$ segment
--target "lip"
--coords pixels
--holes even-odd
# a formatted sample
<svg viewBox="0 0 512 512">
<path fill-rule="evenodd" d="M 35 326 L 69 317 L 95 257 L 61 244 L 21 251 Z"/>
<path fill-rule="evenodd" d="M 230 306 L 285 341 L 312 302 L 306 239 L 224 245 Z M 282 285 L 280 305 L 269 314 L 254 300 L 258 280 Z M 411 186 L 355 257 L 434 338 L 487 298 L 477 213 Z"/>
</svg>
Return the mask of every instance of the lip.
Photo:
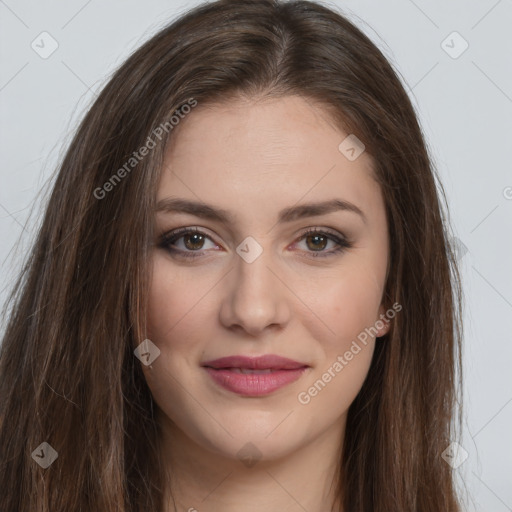
<svg viewBox="0 0 512 512">
<path fill-rule="evenodd" d="M 260 396 L 267 395 L 299 379 L 309 367 L 309 365 L 276 355 L 269 354 L 257 357 L 237 356 L 230 356 L 205 362 L 201 364 L 213 380 L 224 389 L 243 396 Z M 245 370 L 252 373 L 241 373 Z"/>
</svg>

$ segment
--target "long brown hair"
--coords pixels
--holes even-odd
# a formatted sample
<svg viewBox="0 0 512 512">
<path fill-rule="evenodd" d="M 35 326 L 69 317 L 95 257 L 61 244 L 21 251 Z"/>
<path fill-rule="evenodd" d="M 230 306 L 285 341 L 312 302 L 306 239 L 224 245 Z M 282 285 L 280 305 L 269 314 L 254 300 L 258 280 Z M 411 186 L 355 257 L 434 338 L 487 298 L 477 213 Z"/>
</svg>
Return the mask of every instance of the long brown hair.
<svg viewBox="0 0 512 512">
<path fill-rule="evenodd" d="M 153 401 L 134 350 L 144 339 L 155 199 L 165 147 L 180 125 L 170 119 L 180 119 L 196 104 L 216 103 L 237 97 L 298 95 L 323 105 L 343 132 L 357 135 L 373 158 L 375 175 L 384 195 L 391 243 L 390 270 L 384 295 L 389 306 L 397 301 L 404 308 L 394 319 L 390 332 L 377 343 L 369 375 L 349 411 L 337 486 L 346 512 L 459 512 L 451 468 L 440 455 L 453 439 L 462 332 L 460 278 L 449 241 L 444 190 L 437 176 L 413 108 L 397 74 L 377 47 L 345 17 L 317 3 L 305 1 L 225 0 L 199 6 L 157 33 L 116 71 L 82 121 L 62 161 L 35 242 L 12 293 L 0 360 L 0 507 L 1 511 L 52 512 L 77 511 L 128 512 L 161 510 L 164 483 Z M 46 441 L 59 456 L 46 470 L 38 465 L 33 452 Z"/>
</svg>

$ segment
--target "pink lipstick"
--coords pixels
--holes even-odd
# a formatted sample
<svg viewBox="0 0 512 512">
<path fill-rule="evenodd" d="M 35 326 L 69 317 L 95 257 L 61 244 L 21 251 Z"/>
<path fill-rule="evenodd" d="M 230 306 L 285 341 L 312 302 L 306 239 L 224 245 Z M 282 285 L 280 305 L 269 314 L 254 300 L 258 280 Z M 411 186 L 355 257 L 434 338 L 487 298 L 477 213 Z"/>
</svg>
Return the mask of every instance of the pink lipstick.
<svg viewBox="0 0 512 512">
<path fill-rule="evenodd" d="M 205 362 L 201 364 L 216 383 L 222 387 L 234 393 L 244 396 L 261 396 L 269 394 L 299 379 L 309 366 L 305 364 L 275 355 L 270 354 L 258 357 L 231 356 Z"/>
</svg>

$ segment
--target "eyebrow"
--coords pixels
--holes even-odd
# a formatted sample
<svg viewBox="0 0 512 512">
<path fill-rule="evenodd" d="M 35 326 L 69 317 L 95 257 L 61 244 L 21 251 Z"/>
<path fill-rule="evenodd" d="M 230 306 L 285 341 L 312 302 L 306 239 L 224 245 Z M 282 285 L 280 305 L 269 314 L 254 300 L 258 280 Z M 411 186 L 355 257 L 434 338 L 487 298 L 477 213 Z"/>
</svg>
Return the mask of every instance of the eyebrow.
<svg viewBox="0 0 512 512">
<path fill-rule="evenodd" d="M 364 223 L 367 224 L 367 219 L 363 211 L 356 205 L 348 201 L 340 199 L 333 199 L 322 202 L 315 202 L 303 204 L 286 208 L 280 211 L 278 215 L 278 223 L 288 223 L 302 218 L 318 216 L 338 211 L 345 211 L 354 213 L 361 217 Z M 178 198 L 166 198 L 158 201 L 155 211 L 166 213 L 187 213 L 202 218 L 226 224 L 233 223 L 234 217 L 232 213 L 226 210 L 214 207 L 205 203 Z"/>
</svg>

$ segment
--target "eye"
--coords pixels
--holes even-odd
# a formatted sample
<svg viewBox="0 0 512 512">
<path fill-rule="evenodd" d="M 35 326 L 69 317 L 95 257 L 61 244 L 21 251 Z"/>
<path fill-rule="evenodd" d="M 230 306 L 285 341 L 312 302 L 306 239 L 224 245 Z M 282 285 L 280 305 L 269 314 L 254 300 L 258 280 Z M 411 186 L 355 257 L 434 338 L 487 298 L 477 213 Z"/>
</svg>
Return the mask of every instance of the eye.
<svg viewBox="0 0 512 512">
<path fill-rule="evenodd" d="M 315 228 L 308 230 L 301 235 L 299 242 L 305 242 L 306 250 L 312 257 L 326 257 L 343 252 L 353 245 L 344 237 L 326 230 Z M 325 252 L 324 250 L 330 241 L 334 244 L 334 249 Z"/>
<path fill-rule="evenodd" d="M 188 258 L 194 258 L 202 256 L 204 250 L 209 248 L 204 246 L 206 241 L 210 241 L 215 248 L 219 246 L 212 241 L 211 237 L 195 227 L 186 227 L 172 231 L 161 236 L 157 246 L 166 250 L 174 256 Z M 344 251 L 353 245 L 344 237 L 326 230 L 315 228 L 306 231 L 301 234 L 299 239 L 295 244 L 305 242 L 305 247 L 304 252 L 313 257 L 328 257 Z M 328 251 L 323 250 L 328 246 L 330 241 L 335 247 Z"/>
<path fill-rule="evenodd" d="M 181 228 L 169 233 L 164 234 L 160 239 L 158 246 L 166 250 L 172 254 L 178 254 L 190 258 L 201 256 L 202 255 L 198 252 L 204 249 L 206 239 L 211 241 L 211 238 L 197 228 Z M 179 242 L 182 238 L 181 244 L 175 242 Z M 194 252 L 200 254 L 193 254 Z"/>
</svg>

